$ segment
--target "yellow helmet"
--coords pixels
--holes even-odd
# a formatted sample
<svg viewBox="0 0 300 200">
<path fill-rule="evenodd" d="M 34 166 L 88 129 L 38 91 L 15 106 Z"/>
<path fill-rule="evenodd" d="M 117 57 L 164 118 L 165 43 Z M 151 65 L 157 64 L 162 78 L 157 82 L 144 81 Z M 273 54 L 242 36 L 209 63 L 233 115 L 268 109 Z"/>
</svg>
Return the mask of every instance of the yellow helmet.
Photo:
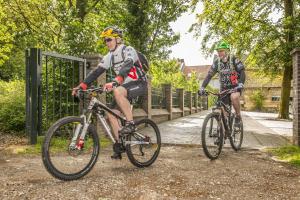
<svg viewBox="0 0 300 200">
<path fill-rule="evenodd" d="M 117 27 L 108 27 L 106 28 L 101 32 L 100 37 L 102 38 L 107 37 L 111 37 L 115 38 L 120 37 L 121 39 L 123 35 L 122 30 Z"/>
</svg>

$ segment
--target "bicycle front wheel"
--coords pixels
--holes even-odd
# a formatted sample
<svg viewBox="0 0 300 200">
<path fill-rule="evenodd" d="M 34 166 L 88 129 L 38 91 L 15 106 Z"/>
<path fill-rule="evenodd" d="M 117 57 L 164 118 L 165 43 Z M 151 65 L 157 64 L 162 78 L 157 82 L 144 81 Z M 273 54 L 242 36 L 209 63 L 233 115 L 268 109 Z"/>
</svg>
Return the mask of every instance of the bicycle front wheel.
<svg viewBox="0 0 300 200">
<path fill-rule="evenodd" d="M 79 179 L 88 173 L 92 169 L 96 162 L 98 157 L 100 147 L 99 146 L 99 139 L 96 131 L 94 126 L 90 124 L 87 130 L 84 140 L 79 139 L 83 129 L 83 121 L 81 117 L 69 116 L 71 117 L 66 117 L 59 120 L 54 124 L 50 127 L 46 135 L 42 148 L 42 156 L 43 162 L 48 172 L 53 176 L 61 180 L 67 181 Z"/>
<path fill-rule="evenodd" d="M 241 119 L 239 127 L 235 127 L 235 118 L 236 120 L 235 116 L 233 116 L 232 121 L 231 128 L 230 143 L 233 149 L 236 151 L 240 150 L 243 142 L 243 124 Z"/>
<path fill-rule="evenodd" d="M 221 124 L 220 118 L 220 114 L 215 112 L 214 114 L 214 112 L 207 115 L 203 123 L 202 130 L 202 135 L 201 135 L 203 151 L 208 158 L 212 160 L 217 159 L 222 150 L 224 137 L 223 134 L 223 130 Z"/>
<path fill-rule="evenodd" d="M 125 143 L 126 145 L 126 152 L 129 159 L 132 164 L 138 167 L 147 167 L 154 163 L 157 158 L 159 154 L 161 145 L 161 141 L 160 132 L 156 124 L 152 120 L 148 119 L 143 119 L 141 120 L 136 122 L 136 130 L 135 132 L 128 135 L 127 140 Z"/>
</svg>

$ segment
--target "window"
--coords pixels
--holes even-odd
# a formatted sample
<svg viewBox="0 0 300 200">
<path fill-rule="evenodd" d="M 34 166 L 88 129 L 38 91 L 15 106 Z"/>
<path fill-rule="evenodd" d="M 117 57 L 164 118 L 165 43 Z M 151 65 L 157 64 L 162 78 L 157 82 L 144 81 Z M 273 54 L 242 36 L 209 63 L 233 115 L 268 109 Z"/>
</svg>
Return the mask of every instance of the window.
<svg viewBox="0 0 300 200">
<path fill-rule="evenodd" d="M 272 96 L 272 101 L 280 101 L 280 96 Z"/>
</svg>

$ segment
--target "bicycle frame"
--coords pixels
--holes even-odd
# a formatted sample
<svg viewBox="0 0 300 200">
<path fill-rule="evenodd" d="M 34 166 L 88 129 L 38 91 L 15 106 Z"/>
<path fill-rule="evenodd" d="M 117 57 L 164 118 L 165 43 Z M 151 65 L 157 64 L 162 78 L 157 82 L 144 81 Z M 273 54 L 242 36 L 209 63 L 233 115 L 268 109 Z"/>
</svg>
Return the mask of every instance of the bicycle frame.
<svg viewBox="0 0 300 200">
<path fill-rule="evenodd" d="M 209 91 L 208 93 L 212 94 L 218 97 L 218 99 L 216 103 L 216 107 L 212 109 L 214 111 L 218 109 L 220 110 L 220 119 L 222 122 L 222 126 L 225 130 L 225 138 L 226 138 L 230 135 L 228 134 L 232 131 L 229 129 L 231 129 L 229 125 L 231 124 L 231 119 L 232 111 L 231 113 L 232 107 L 231 103 L 228 105 L 222 102 L 222 99 L 234 92 L 234 90 L 230 89 L 228 90 L 226 90 L 221 93 L 214 93 Z"/>
<path fill-rule="evenodd" d="M 104 128 L 105 131 L 110 138 L 113 143 L 117 143 L 111 131 L 111 129 L 106 120 L 104 116 L 105 115 L 105 111 L 111 114 L 119 120 L 120 120 L 122 126 L 125 126 L 126 120 L 126 118 L 116 113 L 96 98 L 97 95 L 95 91 L 99 91 L 99 88 L 94 90 L 92 88 L 91 99 L 86 112 L 80 116 L 83 120 L 84 127 L 83 128 L 80 137 L 80 139 L 84 139 L 87 129 L 91 122 L 91 118 L 93 113 L 95 114 Z M 78 124 L 75 131 L 72 141 L 76 142 L 80 130 L 82 125 Z M 140 137 L 145 138 L 144 136 L 136 132 L 134 133 L 140 136 Z M 99 93 L 103 92 L 101 89 Z M 145 145 L 148 142 L 144 142 Z"/>
</svg>

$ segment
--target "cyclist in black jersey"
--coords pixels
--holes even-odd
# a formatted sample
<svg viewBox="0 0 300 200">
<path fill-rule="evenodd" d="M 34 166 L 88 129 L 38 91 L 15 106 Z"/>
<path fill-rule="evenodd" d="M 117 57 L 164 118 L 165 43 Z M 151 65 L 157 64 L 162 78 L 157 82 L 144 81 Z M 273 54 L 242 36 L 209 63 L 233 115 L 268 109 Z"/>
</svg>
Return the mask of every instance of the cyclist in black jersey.
<svg viewBox="0 0 300 200">
<path fill-rule="evenodd" d="M 199 94 L 202 95 L 205 93 L 205 88 L 208 84 L 213 76 L 217 73 L 219 73 L 220 83 L 220 92 L 229 89 L 236 89 L 236 91 L 226 98 L 223 100 L 228 104 L 230 100 L 235 110 L 236 114 L 235 127 L 239 127 L 241 120 L 240 98 L 245 81 L 246 76 L 245 75 L 245 68 L 243 63 L 239 59 L 234 56 L 230 54 L 230 45 L 226 42 L 222 41 L 217 45 L 216 49 L 218 53 L 218 57 L 214 61 L 199 91 Z"/>
</svg>

